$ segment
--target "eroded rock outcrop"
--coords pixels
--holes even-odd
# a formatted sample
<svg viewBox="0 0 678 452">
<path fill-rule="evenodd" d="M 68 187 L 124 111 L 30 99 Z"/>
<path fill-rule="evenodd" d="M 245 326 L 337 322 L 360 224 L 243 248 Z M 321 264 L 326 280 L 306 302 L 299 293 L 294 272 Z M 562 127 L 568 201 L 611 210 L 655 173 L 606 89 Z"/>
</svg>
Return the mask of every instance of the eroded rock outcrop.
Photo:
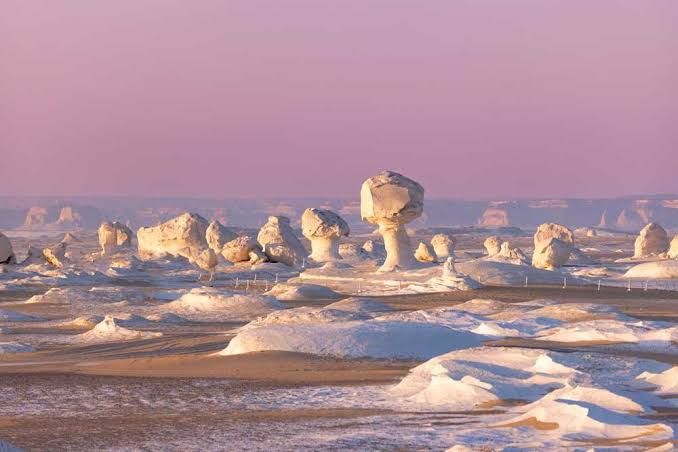
<svg viewBox="0 0 678 452">
<path fill-rule="evenodd" d="M 532 260 L 532 266 L 536 268 L 551 270 L 561 267 L 566 264 L 569 259 L 572 250 L 572 246 L 568 243 L 553 237 L 545 241 L 539 242 L 539 246 L 535 248 Z"/>
<path fill-rule="evenodd" d="M 126 248 L 131 247 L 132 232 L 128 227 L 121 223 L 117 222 L 103 222 L 98 229 L 98 235 L 99 245 L 101 246 L 103 255 L 115 253 L 117 251 L 121 248 Z"/>
<path fill-rule="evenodd" d="M 436 258 L 428 245 L 424 242 L 420 242 L 415 252 L 415 257 L 418 261 L 428 263 L 435 262 Z"/>
<path fill-rule="evenodd" d="M 551 238 L 555 238 L 570 245 L 574 246 L 575 242 L 573 231 L 562 225 L 555 223 L 544 223 L 539 226 L 534 235 L 534 240 L 535 248 L 537 248 L 539 243 L 546 242 Z"/>
<path fill-rule="evenodd" d="M 483 244 L 487 252 L 488 256 L 493 256 L 499 253 L 501 249 L 501 241 L 499 237 L 495 236 L 491 236 L 486 238 Z"/>
<path fill-rule="evenodd" d="M 139 256 L 144 259 L 159 257 L 164 255 L 181 256 L 189 259 L 201 253 L 208 245 L 206 239 L 207 221 L 199 215 L 192 213 L 185 213 L 160 225 L 152 227 L 140 228 L 137 233 Z"/>
<path fill-rule="evenodd" d="M 255 238 L 248 236 L 240 236 L 226 243 L 222 248 L 221 255 L 228 261 L 233 263 L 242 262 L 258 263 L 263 262 L 267 259 L 262 250 L 262 248 Z"/>
<path fill-rule="evenodd" d="M 56 268 L 63 268 L 68 262 L 66 255 L 67 244 L 65 242 L 61 242 L 56 245 L 51 247 L 47 247 L 42 250 L 42 256 L 46 262 Z"/>
<path fill-rule="evenodd" d="M 657 223 L 652 222 L 646 225 L 640 232 L 634 243 L 634 258 L 640 258 L 656 256 L 666 253 L 669 249 L 669 240 L 666 231 Z"/>
<path fill-rule="evenodd" d="M 302 216 L 302 233 L 311 243 L 312 252 L 309 258 L 316 262 L 326 262 L 334 260 L 341 259 L 339 251 L 339 238 L 348 236 L 350 231 L 348 224 L 338 215 L 330 210 L 314 208 L 310 208 L 305 210 Z"/>
<path fill-rule="evenodd" d="M 0 264 L 12 264 L 16 263 L 16 258 L 10 241 L 4 234 L 0 233 Z"/>
<path fill-rule="evenodd" d="M 430 242 L 438 262 L 445 262 L 449 256 L 450 257 L 454 255 L 454 251 L 455 241 L 453 237 L 447 234 L 436 234 L 432 237 Z"/>
<path fill-rule="evenodd" d="M 308 252 L 295 234 L 291 227 L 289 218 L 282 216 L 270 216 L 267 222 L 260 230 L 256 239 L 262 247 L 264 253 L 271 262 L 279 262 L 291 266 L 296 266 L 301 265 L 308 256 Z"/>
<path fill-rule="evenodd" d="M 422 215 L 423 207 L 424 189 L 420 184 L 404 176 L 394 172 L 385 171 L 365 181 L 361 189 L 361 216 L 363 220 L 379 226 L 379 231 L 383 237 L 387 255 L 384 263 L 378 271 L 384 272 L 414 268 L 416 263 L 409 238 L 405 229 L 405 225 Z"/>
<path fill-rule="evenodd" d="M 216 253 L 221 253 L 223 246 L 227 243 L 237 238 L 237 234 L 232 231 L 221 224 L 219 221 L 213 220 L 209 224 L 206 230 L 206 240 L 209 247 Z"/>
</svg>

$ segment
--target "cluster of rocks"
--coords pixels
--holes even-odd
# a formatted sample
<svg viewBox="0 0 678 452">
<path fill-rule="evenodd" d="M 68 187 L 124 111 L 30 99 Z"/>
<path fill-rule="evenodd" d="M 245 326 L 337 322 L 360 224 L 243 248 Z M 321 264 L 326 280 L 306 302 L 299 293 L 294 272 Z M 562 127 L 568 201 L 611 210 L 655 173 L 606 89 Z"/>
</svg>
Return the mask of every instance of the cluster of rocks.
<svg viewBox="0 0 678 452">
<path fill-rule="evenodd" d="M 497 261 L 503 261 L 515 264 L 525 264 L 529 262 L 526 256 L 520 248 L 514 247 L 507 241 L 503 241 L 497 236 L 489 236 L 484 242 L 484 246 L 486 250 L 487 254 L 486 260 Z"/>
</svg>

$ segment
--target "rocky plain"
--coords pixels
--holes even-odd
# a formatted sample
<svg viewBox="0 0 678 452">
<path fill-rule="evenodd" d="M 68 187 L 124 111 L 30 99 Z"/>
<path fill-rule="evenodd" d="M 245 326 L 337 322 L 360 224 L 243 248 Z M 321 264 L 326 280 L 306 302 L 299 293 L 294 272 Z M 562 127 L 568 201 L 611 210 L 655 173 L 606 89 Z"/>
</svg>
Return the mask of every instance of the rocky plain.
<svg viewBox="0 0 678 452">
<path fill-rule="evenodd" d="M 616 450 L 674 450 L 678 427 L 678 198 L 467 202 L 425 199 L 425 182 L 385 170 L 356 187 L 356 200 L 230 201 L 152 201 L 3 199 L 0 211 L 0 385 L 4 409 L 0 416 L 0 450 L 226 450 L 251 449 Z"/>
</svg>

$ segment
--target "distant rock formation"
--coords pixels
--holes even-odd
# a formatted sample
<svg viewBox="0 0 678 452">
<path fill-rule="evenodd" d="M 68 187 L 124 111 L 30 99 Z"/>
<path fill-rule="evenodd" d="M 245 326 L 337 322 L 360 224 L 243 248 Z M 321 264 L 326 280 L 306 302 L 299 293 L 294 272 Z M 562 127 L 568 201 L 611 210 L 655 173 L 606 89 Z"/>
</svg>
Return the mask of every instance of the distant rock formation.
<svg viewBox="0 0 678 452">
<path fill-rule="evenodd" d="M 660 255 L 667 252 L 669 248 L 669 240 L 666 231 L 657 223 L 652 222 L 646 225 L 640 232 L 634 243 L 634 258 L 640 258 Z"/>
<path fill-rule="evenodd" d="M 31 207 L 28 211 L 25 218 L 23 226 L 27 228 L 31 229 L 44 226 L 49 223 L 49 213 L 47 208 L 41 207 Z"/>
<path fill-rule="evenodd" d="M 312 251 L 310 258 L 314 261 L 320 263 L 334 260 L 341 259 L 339 252 L 339 241 L 341 237 L 345 237 L 349 235 L 350 231 L 348 224 L 338 215 L 330 210 L 314 208 L 309 208 L 303 213 L 301 222 L 303 235 L 311 242 Z"/>
<path fill-rule="evenodd" d="M 424 189 L 420 184 L 398 173 L 386 171 L 364 181 L 361 190 L 361 216 L 363 220 L 379 226 L 379 231 L 383 237 L 387 255 L 384 263 L 378 271 L 385 272 L 412 268 L 416 263 L 407 233 L 404 225 L 419 217 L 423 210 Z"/>
<path fill-rule="evenodd" d="M 509 226 L 510 224 L 509 214 L 507 209 L 500 207 L 491 206 L 486 208 L 482 215 L 478 221 L 478 225 L 484 227 L 500 227 Z"/>
<path fill-rule="evenodd" d="M 56 268 L 63 268 L 67 262 L 66 255 L 67 244 L 65 242 L 61 242 L 56 245 L 51 247 L 47 247 L 42 250 L 42 256 L 46 262 Z"/>
<path fill-rule="evenodd" d="M 668 257 L 672 259 L 678 259 L 678 234 L 676 234 L 670 243 L 670 245 L 668 253 Z"/>
<path fill-rule="evenodd" d="M 257 240 L 262 247 L 264 253 L 271 262 L 279 262 L 291 266 L 300 266 L 308 255 L 307 251 L 301 242 L 297 237 L 291 227 L 289 218 L 282 216 L 270 216 L 266 224 L 263 225 L 258 234 Z"/>
<path fill-rule="evenodd" d="M 430 242 L 433 248 L 436 257 L 438 262 L 445 262 L 448 257 L 454 257 L 454 252 L 455 240 L 451 235 L 439 233 L 440 234 L 436 234 L 432 237 Z"/>
<path fill-rule="evenodd" d="M 154 227 L 140 228 L 137 233 L 139 256 L 144 259 L 157 257 L 165 255 L 180 256 L 190 259 L 199 254 L 208 246 L 206 239 L 207 221 L 199 215 L 194 213 L 185 213 L 173 219 Z"/>
<path fill-rule="evenodd" d="M 436 258 L 428 245 L 424 242 L 420 242 L 415 252 L 415 258 L 420 262 L 431 263 L 436 261 Z"/>
</svg>

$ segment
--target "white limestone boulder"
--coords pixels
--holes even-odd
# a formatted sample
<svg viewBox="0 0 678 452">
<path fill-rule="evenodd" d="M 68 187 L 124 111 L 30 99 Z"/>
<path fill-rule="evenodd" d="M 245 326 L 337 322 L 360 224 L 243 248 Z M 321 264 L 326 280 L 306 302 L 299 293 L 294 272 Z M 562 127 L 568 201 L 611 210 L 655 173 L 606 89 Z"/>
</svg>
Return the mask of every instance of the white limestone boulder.
<svg viewBox="0 0 678 452">
<path fill-rule="evenodd" d="M 270 216 L 266 224 L 263 225 L 258 234 L 257 240 L 262 247 L 264 253 L 271 262 L 278 262 L 290 266 L 300 266 L 308 256 L 308 252 L 295 234 L 291 227 L 289 218 L 282 216 Z"/>
<path fill-rule="evenodd" d="M 103 222 L 98 229 L 98 236 L 99 244 L 102 249 L 102 255 L 112 254 L 122 248 L 131 248 L 132 232 L 128 227 L 121 223 L 117 222 Z"/>
<path fill-rule="evenodd" d="M 206 241 L 209 247 L 216 253 L 221 253 L 225 244 L 237 238 L 237 234 L 224 226 L 219 222 L 213 219 L 209 224 L 206 230 Z"/>
<path fill-rule="evenodd" d="M 670 243 L 668 254 L 668 257 L 672 259 L 678 259 L 678 234 L 676 234 Z"/>
<path fill-rule="evenodd" d="M 501 250 L 501 245 L 502 243 L 499 237 L 495 236 L 491 236 L 486 238 L 483 244 L 489 257 L 499 254 Z"/>
<path fill-rule="evenodd" d="M 180 256 L 187 258 L 200 254 L 208 245 L 206 239 L 207 221 L 199 215 L 192 213 L 185 213 L 157 226 L 152 227 L 140 228 L 137 233 L 139 256 L 143 259 L 150 259 L 167 255 Z"/>
<path fill-rule="evenodd" d="M 445 262 L 448 257 L 452 257 L 454 255 L 454 251 L 455 241 L 453 237 L 447 234 L 436 234 L 432 237 L 430 242 L 438 262 Z"/>
<path fill-rule="evenodd" d="M 540 269 L 553 270 L 561 267 L 566 264 L 569 259 L 572 248 L 571 245 L 559 239 L 551 237 L 548 241 L 538 243 L 539 247 L 535 249 L 532 259 L 532 266 Z"/>
<path fill-rule="evenodd" d="M 421 216 L 423 209 L 424 189 L 420 184 L 398 173 L 386 171 L 366 180 L 361 187 L 361 216 L 363 220 L 379 226 L 379 231 L 383 238 L 387 255 L 384 263 L 378 271 L 387 272 L 414 268 L 417 263 L 405 228 L 406 224 Z"/>
<path fill-rule="evenodd" d="M 657 223 L 652 222 L 646 225 L 640 232 L 634 243 L 634 258 L 642 258 L 656 256 L 666 253 L 669 249 L 669 241 L 668 236 L 664 228 Z"/>
<path fill-rule="evenodd" d="M 562 225 L 555 223 L 544 223 L 539 226 L 536 231 L 534 237 L 534 244 L 536 249 L 539 243 L 547 242 L 550 238 L 555 238 L 563 242 L 572 246 L 575 246 L 574 234 L 572 230 Z"/>
<path fill-rule="evenodd" d="M 345 237 L 349 235 L 350 231 L 348 224 L 338 215 L 330 210 L 314 208 L 307 208 L 302 215 L 302 233 L 311 243 L 312 251 L 310 257 L 313 261 L 321 263 L 341 259 L 339 251 L 339 241 L 341 237 Z"/>
<path fill-rule="evenodd" d="M 262 250 L 261 246 L 254 237 L 246 236 L 240 236 L 226 243 L 222 248 L 221 255 L 228 261 L 233 263 L 244 262 L 256 263 L 265 262 L 267 259 Z"/>
<path fill-rule="evenodd" d="M 430 263 L 435 262 L 436 258 L 428 245 L 424 242 L 420 242 L 415 252 L 415 257 L 419 262 Z"/>
</svg>

